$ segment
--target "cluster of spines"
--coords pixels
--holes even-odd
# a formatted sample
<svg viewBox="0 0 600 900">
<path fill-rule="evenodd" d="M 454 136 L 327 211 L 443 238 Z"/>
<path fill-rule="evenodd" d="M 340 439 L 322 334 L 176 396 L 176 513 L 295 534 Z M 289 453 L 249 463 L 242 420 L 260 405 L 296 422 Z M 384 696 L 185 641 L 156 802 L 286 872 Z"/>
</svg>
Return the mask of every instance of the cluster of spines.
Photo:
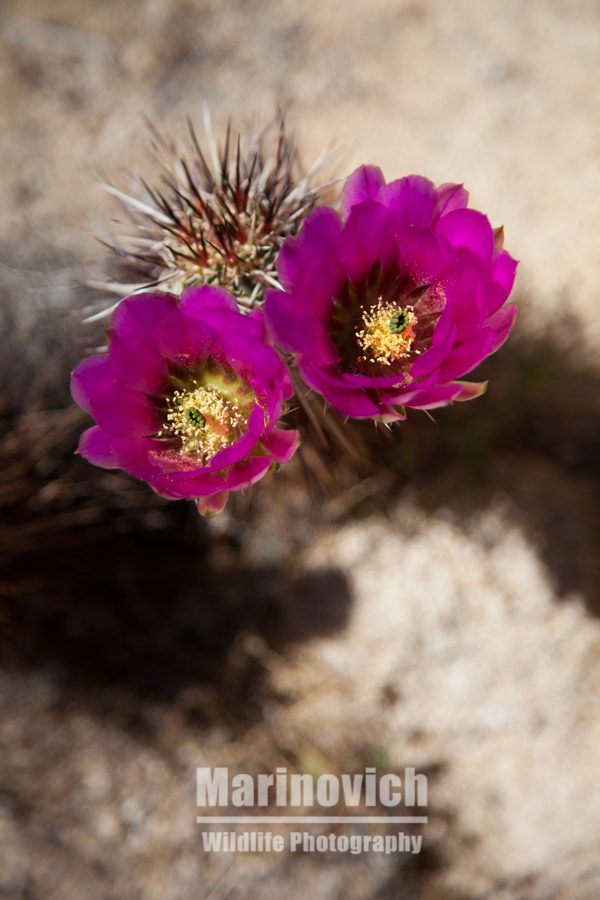
<svg viewBox="0 0 600 900">
<path fill-rule="evenodd" d="M 187 150 L 182 154 L 150 124 L 153 163 L 159 176 L 159 185 L 151 185 L 143 178 L 136 179 L 131 194 L 108 184 L 103 186 L 124 205 L 132 233 L 101 238 L 111 251 L 120 271 L 138 280 L 126 283 L 120 278 L 92 282 L 93 286 L 121 296 L 145 290 L 160 289 L 179 294 L 194 283 L 220 285 L 234 293 L 242 309 L 250 309 L 261 302 L 268 286 L 279 287 L 276 270 L 277 253 L 284 239 L 298 230 L 302 220 L 314 206 L 324 185 L 313 186 L 314 176 L 323 163 L 322 155 L 304 174 L 300 165 L 294 139 L 288 132 L 283 113 L 258 135 L 250 137 L 246 151 L 239 133 L 234 135 L 230 123 L 220 151 L 214 138 L 210 117 L 205 110 L 204 125 L 206 148 L 204 152 L 193 124 L 188 120 L 189 136 Z M 114 303 L 98 312 L 97 317 L 107 314 L 114 308 Z"/>
</svg>

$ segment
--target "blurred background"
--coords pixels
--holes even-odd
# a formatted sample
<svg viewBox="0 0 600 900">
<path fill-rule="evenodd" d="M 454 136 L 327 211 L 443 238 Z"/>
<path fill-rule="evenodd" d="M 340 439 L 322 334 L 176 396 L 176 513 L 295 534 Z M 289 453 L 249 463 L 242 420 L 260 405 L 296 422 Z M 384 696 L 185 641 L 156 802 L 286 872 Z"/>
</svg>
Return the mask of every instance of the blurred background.
<svg viewBox="0 0 600 900">
<path fill-rule="evenodd" d="M 0 397 L 0 897 L 36 900 L 291 898 L 597 898 L 600 894 L 600 562 L 600 296 L 599 211 L 600 183 L 600 8 L 595 0 L 454 0 L 219 2 L 215 0 L 2 0 L 0 7 L 0 366 L 3 388 Z M 86 417 L 70 404 L 67 375 L 92 340 L 80 314 L 94 293 L 80 285 L 104 253 L 90 233 L 116 214 L 97 177 L 148 171 L 146 116 L 176 139 L 189 113 L 200 122 L 202 99 L 209 103 L 217 128 L 268 118 L 285 103 L 306 163 L 334 142 L 342 143 L 341 175 L 360 162 L 377 162 L 389 179 L 415 171 L 438 181 L 465 181 L 475 205 L 506 229 L 506 247 L 521 261 L 515 293 L 523 311 L 510 344 L 477 373 L 491 382 L 485 398 L 426 417 L 415 413 L 391 440 L 370 449 L 354 477 L 330 495 L 308 487 L 294 466 L 214 521 L 199 520 L 190 504 L 168 504 L 125 475 L 93 469 L 73 454 Z M 202 853 L 195 818 L 195 766 L 230 765 L 244 771 L 268 771 L 279 765 L 316 772 L 358 771 L 370 764 L 428 772 L 430 805 L 423 852 L 415 857 L 275 854 L 231 857 Z"/>
</svg>

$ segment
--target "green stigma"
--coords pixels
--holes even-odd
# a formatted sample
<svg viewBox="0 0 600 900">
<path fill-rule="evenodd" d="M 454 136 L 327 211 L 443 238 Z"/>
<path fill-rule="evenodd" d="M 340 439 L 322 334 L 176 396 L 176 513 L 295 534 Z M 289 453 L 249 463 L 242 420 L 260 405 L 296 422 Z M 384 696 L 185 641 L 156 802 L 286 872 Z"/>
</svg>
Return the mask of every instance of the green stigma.
<svg viewBox="0 0 600 900">
<path fill-rule="evenodd" d="M 392 334 L 400 334 L 408 324 L 408 314 L 402 310 L 396 310 L 389 320 L 389 329 Z"/>
<path fill-rule="evenodd" d="M 187 410 L 187 417 L 192 424 L 199 428 L 205 427 L 206 423 L 206 419 L 204 415 L 196 408 L 191 408 Z"/>
</svg>

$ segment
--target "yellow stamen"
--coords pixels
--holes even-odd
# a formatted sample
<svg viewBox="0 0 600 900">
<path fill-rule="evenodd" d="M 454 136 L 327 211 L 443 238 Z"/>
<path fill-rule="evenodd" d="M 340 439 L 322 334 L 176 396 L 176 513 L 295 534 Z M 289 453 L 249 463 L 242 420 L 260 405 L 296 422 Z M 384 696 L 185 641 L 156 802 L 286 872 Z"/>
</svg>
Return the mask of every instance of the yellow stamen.
<svg viewBox="0 0 600 900">
<path fill-rule="evenodd" d="M 241 405 L 234 396 L 227 397 L 214 388 L 194 385 L 188 390 L 176 390 L 169 399 L 165 427 L 159 436 L 164 437 L 176 437 L 180 439 L 182 452 L 197 457 L 202 464 L 206 464 L 218 452 L 233 443 L 239 436 L 239 432 L 246 422 L 246 416 Z"/>
<path fill-rule="evenodd" d="M 412 306 L 401 307 L 398 303 L 384 302 L 380 297 L 378 302 L 363 312 L 362 319 L 363 328 L 356 332 L 357 342 L 367 362 L 388 366 L 409 356 L 415 337 L 414 327 L 418 321 Z"/>
</svg>

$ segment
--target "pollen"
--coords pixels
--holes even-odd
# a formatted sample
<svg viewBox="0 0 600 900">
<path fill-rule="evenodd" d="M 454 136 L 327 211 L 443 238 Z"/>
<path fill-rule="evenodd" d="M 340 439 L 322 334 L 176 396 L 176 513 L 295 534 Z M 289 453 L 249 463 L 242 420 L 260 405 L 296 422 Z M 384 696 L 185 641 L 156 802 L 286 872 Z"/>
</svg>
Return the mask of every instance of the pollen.
<svg viewBox="0 0 600 900">
<path fill-rule="evenodd" d="M 356 338 L 364 361 L 389 366 L 409 356 L 415 337 L 414 327 L 418 321 L 412 306 L 403 307 L 393 302 L 384 302 L 380 297 L 378 302 L 364 311 L 361 320 L 362 327 L 356 331 Z"/>
<path fill-rule="evenodd" d="M 159 437 L 178 438 L 181 442 L 181 452 L 197 458 L 201 464 L 207 464 L 217 452 L 231 445 L 239 436 L 247 421 L 243 408 L 234 396 L 226 396 L 215 388 L 192 384 L 189 390 L 176 390 L 168 400 L 168 406 L 163 430 L 159 433 Z"/>
</svg>

